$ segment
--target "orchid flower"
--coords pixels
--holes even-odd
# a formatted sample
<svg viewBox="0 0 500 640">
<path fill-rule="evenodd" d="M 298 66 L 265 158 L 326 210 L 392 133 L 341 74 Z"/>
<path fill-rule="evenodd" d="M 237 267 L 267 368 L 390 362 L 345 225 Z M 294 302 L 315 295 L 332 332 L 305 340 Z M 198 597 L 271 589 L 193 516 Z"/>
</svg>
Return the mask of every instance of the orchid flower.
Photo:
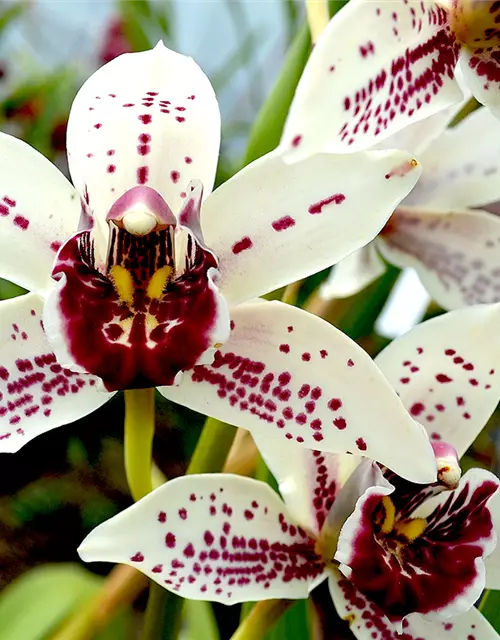
<svg viewBox="0 0 500 640">
<path fill-rule="evenodd" d="M 125 511 L 98 526 L 83 542 L 78 552 L 85 561 L 118 561 L 135 567 L 163 586 L 186 598 L 214 600 L 225 604 L 271 598 L 305 598 L 311 589 L 327 577 L 334 604 L 359 640 L 379 639 L 430 640 L 445 637 L 455 640 L 487 640 L 500 637 L 473 605 L 485 587 L 500 588 L 500 554 L 496 550 L 496 528 L 500 523 L 499 479 L 487 470 L 471 469 L 461 479 L 458 459 L 492 414 L 500 394 L 500 377 L 494 368 L 500 346 L 497 329 L 500 316 L 499 305 L 464 308 L 424 323 L 391 344 L 376 360 L 399 392 L 410 414 L 429 425 L 438 467 L 438 480 L 428 485 L 414 485 L 371 461 L 357 456 L 327 454 L 260 437 L 255 440 L 278 481 L 284 502 L 265 483 L 227 474 L 188 476 L 170 481 Z M 371 419 L 378 424 L 376 411 Z"/>
<path fill-rule="evenodd" d="M 118 389 L 159 386 L 164 396 L 235 425 L 319 449 L 362 451 L 416 482 L 430 481 L 435 475 L 435 464 L 424 432 L 411 421 L 399 399 L 367 354 L 335 328 L 302 311 L 280 303 L 252 302 L 253 298 L 317 271 L 372 240 L 414 184 L 420 171 L 408 152 L 380 151 L 348 156 L 320 154 L 290 165 L 270 154 L 245 168 L 202 202 L 202 190 L 209 194 L 214 181 L 220 138 L 219 109 L 208 78 L 192 60 L 158 45 L 153 51 L 120 56 L 99 70 L 82 86 L 72 106 L 68 127 L 68 159 L 75 188 L 36 151 L 12 137 L 1 135 L 0 180 L 2 184 L 0 274 L 31 290 L 28 294 L 0 304 L 3 344 L 0 361 L 0 450 L 12 452 L 37 435 L 92 412 Z M 395 456 L 384 445 L 389 437 L 409 443 L 408 454 Z M 370 417 L 380 402 L 382 426 L 373 431 Z M 361 385 L 368 393 L 364 403 L 359 403 L 355 389 Z M 312 397 L 305 399 L 302 390 L 311 387 Z M 74 234 L 81 210 L 80 230 Z"/>
<path fill-rule="evenodd" d="M 409 127 L 387 140 L 384 144 L 412 150 L 422 163 L 423 175 L 414 189 L 396 210 L 376 240 L 346 258 L 334 268 L 320 290 L 320 297 L 328 299 L 353 295 L 385 272 L 385 265 L 379 256 L 400 267 L 414 267 L 423 283 L 435 301 L 447 310 L 471 304 L 500 301 L 500 267 L 497 250 L 500 239 L 500 217 L 488 212 L 488 207 L 500 200 L 500 123 L 486 108 L 479 108 L 451 129 L 446 127 L 455 114 L 457 109 L 449 109 Z"/>
<path fill-rule="evenodd" d="M 486 0 L 448 0 L 441 2 L 398 0 L 351 0 L 332 19 L 320 37 L 309 59 L 297 89 L 284 129 L 281 148 L 289 160 L 295 160 L 321 150 L 344 153 L 370 148 L 409 124 L 433 115 L 443 108 L 461 100 L 462 92 L 455 76 L 456 69 L 460 69 L 468 86 L 477 99 L 499 115 L 500 99 L 500 46 L 497 24 L 500 8 L 498 2 Z"/>
</svg>

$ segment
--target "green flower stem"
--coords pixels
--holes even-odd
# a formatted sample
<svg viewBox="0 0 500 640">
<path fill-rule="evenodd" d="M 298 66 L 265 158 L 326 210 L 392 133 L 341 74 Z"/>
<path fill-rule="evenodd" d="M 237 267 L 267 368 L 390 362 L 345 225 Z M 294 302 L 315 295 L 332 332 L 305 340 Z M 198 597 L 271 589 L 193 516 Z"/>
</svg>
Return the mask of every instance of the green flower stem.
<svg viewBox="0 0 500 640">
<path fill-rule="evenodd" d="M 136 502 L 152 491 L 152 447 L 155 424 L 155 408 L 154 389 L 133 389 L 124 392 L 125 400 L 125 425 L 124 432 L 125 466 L 128 483 L 133 498 Z"/>
<path fill-rule="evenodd" d="M 198 441 L 187 471 L 188 474 L 209 473 L 220 472 L 224 465 L 226 459 L 237 433 L 237 429 L 213 418 L 207 418 L 200 437 Z"/>
<path fill-rule="evenodd" d="M 277 621 L 287 610 L 294 602 L 293 600 L 271 599 L 273 600 L 264 600 L 257 602 L 248 615 L 242 622 L 231 638 L 231 640 L 253 640 L 265 638 L 267 633 Z"/>
<path fill-rule="evenodd" d="M 188 474 L 221 472 L 236 435 L 237 429 L 213 418 L 207 418 L 187 471 Z M 175 640 L 178 635 L 183 600 L 152 581 L 150 588 L 149 597 L 141 640 Z"/>
</svg>

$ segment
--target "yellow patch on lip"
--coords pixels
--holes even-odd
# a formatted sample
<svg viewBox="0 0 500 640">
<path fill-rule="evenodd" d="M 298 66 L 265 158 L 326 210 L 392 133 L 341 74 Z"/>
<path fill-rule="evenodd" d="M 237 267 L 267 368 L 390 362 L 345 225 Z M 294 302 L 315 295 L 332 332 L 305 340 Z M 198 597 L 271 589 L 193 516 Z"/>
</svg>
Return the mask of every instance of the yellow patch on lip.
<svg viewBox="0 0 500 640">
<path fill-rule="evenodd" d="M 159 299 L 163 294 L 165 286 L 169 280 L 171 276 L 173 271 L 173 267 L 166 265 L 156 271 L 151 278 L 148 283 L 146 292 L 149 297 L 153 299 Z"/>
<path fill-rule="evenodd" d="M 395 522 L 396 511 L 395 506 L 391 499 L 387 496 L 384 496 L 381 501 L 383 512 L 381 519 L 378 524 L 380 524 L 381 529 L 381 533 L 388 535 L 393 530 Z"/>
<path fill-rule="evenodd" d="M 427 523 L 426 519 L 422 518 L 415 518 L 396 522 L 394 528 L 395 532 L 399 535 L 404 537 L 408 542 L 412 542 L 418 538 L 424 531 L 426 527 Z"/>
<path fill-rule="evenodd" d="M 134 293 L 134 282 L 131 273 L 121 265 L 114 265 L 110 270 L 109 274 L 119 298 L 124 302 L 130 305 L 133 303 Z"/>
</svg>

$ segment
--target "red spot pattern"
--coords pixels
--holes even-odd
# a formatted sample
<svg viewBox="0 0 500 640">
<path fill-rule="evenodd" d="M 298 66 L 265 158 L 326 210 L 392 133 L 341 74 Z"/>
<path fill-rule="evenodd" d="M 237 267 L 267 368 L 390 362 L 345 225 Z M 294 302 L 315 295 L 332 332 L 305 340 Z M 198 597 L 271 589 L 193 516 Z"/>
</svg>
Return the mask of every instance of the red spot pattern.
<svg viewBox="0 0 500 640">
<path fill-rule="evenodd" d="M 246 236 L 239 241 L 233 244 L 232 249 L 233 254 L 237 255 L 238 254 L 245 250 L 250 249 L 253 245 L 252 241 L 250 237 Z"/>
<path fill-rule="evenodd" d="M 332 204 L 340 205 L 345 201 L 346 197 L 343 193 L 336 193 L 331 196 L 320 201 L 314 204 L 310 205 L 308 210 L 311 215 L 320 214 L 323 212 L 323 208 L 328 205 L 334 203 Z"/>
<path fill-rule="evenodd" d="M 223 596 L 230 600 L 233 593 L 250 585 L 258 584 L 264 589 L 268 589 L 273 582 L 285 583 L 297 580 L 311 581 L 324 571 L 324 564 L 314 550 L 314 540 L 303 530 L 274 509 L 271 517 L 265 500 L 253 501 L 243 506 L 227 497 L 222 486 L 218 492 L 208 495 L 208 491 L 196 490 L 194 501 L 186 496 L 186 506 L 165 513 L 165 519 L 156 521 L 163 543 L 154 560 L 143 550 L 134 550 L 134 555 L 129 558 L 131 562 L 149 563 L 151 573 L 161 576 L 161 582 L 172 591 L 183 593 L 182 586 L 188 584 L 193 586 L 202 593 L 210 592 L 214 597 Z M 317 489 L 318 513 L 324 513 L 327 506 L 333 502 L 335 491 L 334 483 L 330 482 L 319 453 L 317 459 Z M 273 517 L 275 531 L 279 538 L 252 535 L 252 522 Z M 190 512 L 193 512 L 193 524 L 190 524 Z M 198 523 L 204 528 L 197 532 Z"/>
</svg>

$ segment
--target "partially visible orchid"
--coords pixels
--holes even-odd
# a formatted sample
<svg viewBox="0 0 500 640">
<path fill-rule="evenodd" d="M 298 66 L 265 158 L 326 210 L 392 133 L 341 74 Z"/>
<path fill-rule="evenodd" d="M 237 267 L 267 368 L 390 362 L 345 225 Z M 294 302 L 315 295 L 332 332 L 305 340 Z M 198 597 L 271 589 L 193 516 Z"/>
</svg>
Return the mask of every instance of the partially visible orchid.
<svg viewBox="0 0 500 640">
<path fill-rule="evenodd" d="M 480 108 L 465 118 L 453 128 L 446 128 L 449 121 L 454 117 L 456 109 L 447 110 L 411 126 L 384 142 L 389 146 L 411 149 L 422 163 L 423 174 L 417 185 L 397 209 L 376 240 L 349 256 L 334 268 L 320 290 L 320 296 L 325 300 L 352 295 L 362 289 L 385 271 L 385 265 L 378 254 L 399 267 L 414 267 L 434 300 L 447 310 L 471 304 L 500 301 L 500 266 L 498 256 L 500 237 L 500 218 L 484 209 L 500 200 L 500 123 L 486 108 Z"/>
<path fill-rule="evenodd" d="M 500 103 L 500 44 L 496 19 L 500 14 L 500 5 L 492 0 L 448 0 L 440 2 L 399 0 L 352 0 L 333 17 L 314 48 L 298 86 L 283 133 L 281 150 L 291 162 L 320 150 L 344 153 L 370 148 L 409 124 L 432 115 L 462 98 L 462 91 L 454 76 L 458 65 L 466 83 L 477 99 L 498 115 Z"/>
<path fill-rule="evenodd" d="M 366 353 L 333 327 L 300 310 L 279 303 L 251 302 L 253 298 L 322 269 L 373 239 L 417 179 L 419 168 L 408 152 L 380 151 L 349 155 L 318 154 L 290 166 L 278 155 L 268 155 L 248 166 L 202 201 L 214 182 L 220 138 L 220 119 L 216 98 L 207 77 L 192 60 L 158 45 L 153 51 L 120 56 L 93 74 L 75 97 L 68 124 L 68 158 L 75 189 L 51 164 L 22 142 L 5 135 L 0 138 L 2 252 L 0 256 L 0 274 L 33 292 L 0 304 L 3 345 L 0 360 L 0 451 L 14 451 L 36 435 L 85 415 L 104 403 L 116 390 L 159 386 L 164 396 L 235 425 L 318 449 L 362 451 L 413 481 L 430 481 L 436 469 L 425 434 L 411 421 L 398 398 Z M 384 444 L 389 439 L 409 443 L 408 455 L 395 455 Z M 381 428 L 374 432 L 369 419 L 380 402 Z M 358 403 L 358 388 L 365 391 L 364 403 Z M 74 234 L 81 213 L 80 230 Z"/>
<path fill-rule="evenodd" d="M 496 640 L 499 636 L 473 605 L 485 587 L 500 588 L 500 553 L 495 549 L 500 518 L 499 480 L 487 470 L 471 469 L 461 479 L 458 458 L 484 425 L 496 405 L 500 392 L 495 364 L 500 346 L 497 338 L 500 309 L 497 305 L 465 308 L 424 323 L 390 345 L 376 361 L 398 390 L 410 414 L 429 425 L 438 467 L 437 482 L 418 486 L 361 457 L 308 451 L 257 437 L 258 446 L 278 481 L 284 503 L 262 482 L 231 475 L 189 476 L 169 482 L 132 507 L 99 526 L 83 541 L 79 552 L 85 561 L 117 561 L 136 567 L 164 587 L 185 597 L 231 603 L 257 599 L 303 598 L 327 576 L 334 605 L 360 640 L 378 639 L 431 640 L 446 636 L 453 640 Z M 378 422 L 376 411 L 371 418 Z"/>
</svg>

